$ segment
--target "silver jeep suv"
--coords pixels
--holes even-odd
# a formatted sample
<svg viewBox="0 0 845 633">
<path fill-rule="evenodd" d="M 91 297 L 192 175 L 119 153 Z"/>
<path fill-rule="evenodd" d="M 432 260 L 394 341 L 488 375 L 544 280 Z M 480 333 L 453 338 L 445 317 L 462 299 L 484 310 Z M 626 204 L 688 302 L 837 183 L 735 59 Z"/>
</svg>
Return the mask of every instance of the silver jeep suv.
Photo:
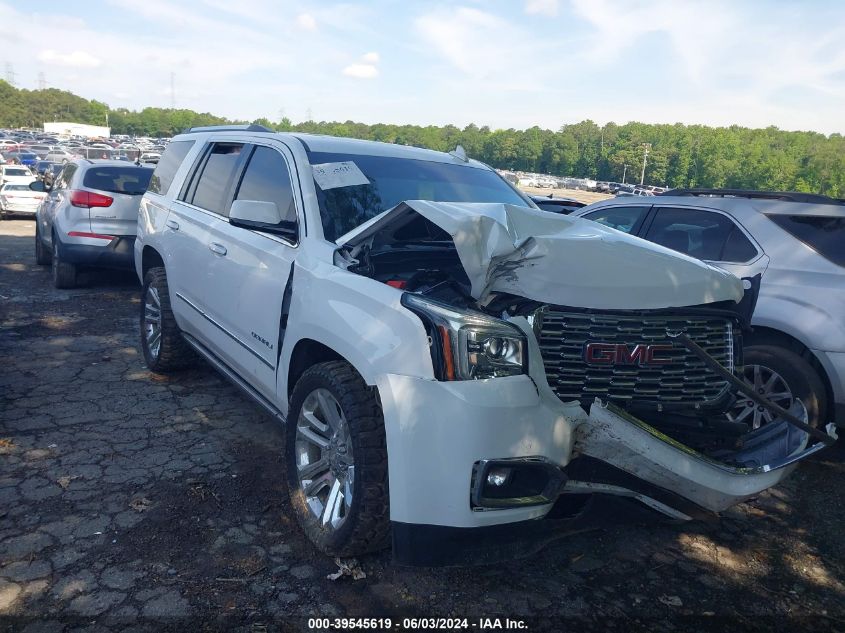
<svg viewBox="0 0 845 633">
<path fill-rule="evenodd" d="M 787 409 L 797 397 L 806 405 L 811 424 L 820 427 L 831 420 L 845 427 L 845 202 L 823 196 L 799 193 L 700 189 L 673 190 L 654 198 L 634 199 L 628 197 L 606 200 L 575 211 L 571 215 L 584 217 L 716 265 L 743 278 L 761 276 L 760 292 L 752 320 L 753 332 L 744 336 L 745 379 L 759 392 Z M 737 421 L 750 422 L 755 429 L 771 419 L 771 414 L 746 398 L 740 398 L 731 415 Z"/>
</svg>

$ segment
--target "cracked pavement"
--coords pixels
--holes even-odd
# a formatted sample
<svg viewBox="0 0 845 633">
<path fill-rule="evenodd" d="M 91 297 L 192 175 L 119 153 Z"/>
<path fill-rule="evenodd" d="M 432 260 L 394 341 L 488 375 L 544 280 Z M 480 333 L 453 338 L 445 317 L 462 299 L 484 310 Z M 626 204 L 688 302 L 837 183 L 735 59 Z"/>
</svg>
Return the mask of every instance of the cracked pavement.
<svg viewBox="0 0 845 633">
<path fill-rule="evenodd" d="M 803 630 L 845 630 L 844 452 L 840 447 L 805 465 L 781 487 L 732 510 L 715 523 L 610 525 L 604 530 L 569 535 L 523 561 L 468 569 L 404 569 L 391 564 L 388 552 L 362 559 L 365 580 L 325 578 L 338 567 L 310 546 L 287 511 L 281 428 L 202 362 L 178 375 L 159 377 L 147 372 L 137 346 L 138 286 L 133 274 L 98 271 L 82 276 L 87 287 L 59 292 L 51 286 L 48 269 L 34 265 L 32 220 L 0 222 L 0 630 L 53 631 L 184 630 L 188 627 L 272 630 L 291 625 L 290 616 L 366 617 L 391 616 L 529 617 L 534 628 L 552 628 L 564 619 L 581 629 L 673 630 L 679 620 L 711 622 L 715 628 L 770 629 L 775 623 L 798 622 Z"/>
</svg>

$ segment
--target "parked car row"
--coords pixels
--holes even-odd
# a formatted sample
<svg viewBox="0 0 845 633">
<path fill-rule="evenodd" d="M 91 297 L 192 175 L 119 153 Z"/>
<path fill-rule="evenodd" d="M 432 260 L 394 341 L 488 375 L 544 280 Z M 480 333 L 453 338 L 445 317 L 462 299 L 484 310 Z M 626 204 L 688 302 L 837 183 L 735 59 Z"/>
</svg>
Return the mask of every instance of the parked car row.
<svg viewBox="0 0 845 633">
<path fill-rule="evenodd" d="M 56 287 L 72 287 L 83 265 L 133 266 L 142 284 L 138 332 L 145 361 L 154 373 L 172 373 L 203 358 L 286 426 L 285 460 L 292 511 L 308 538 L 323 552 L 343 557 L 391 545 L 397 562 L 424 565 L 489 561 L 530 550 L 549 530 L 578 525 L 604 499 L 677 521 L 718 512 L 779 482 L 802 460 L 832 442 L 831 415 L 795 394 L 786 402 L 769 377 L 751 390 L 741 380 L 744 344 L 764 274 L 703 263 L 704 249 L 721 240 L 720 252 L 751 256 L 742 237 L 774 263 L 775 256 L 737 227 L 659 215 L 657 206 L 642 201 L 638 225 L 628 198 L 575 209 L 572 200 L 526 197 L 487 166 L 455 153 L 309 134 L 279 134 L 258 126 L 195 129 L 172 139 L 153 169 L 118 161 L 73 160 L 64 166 L 52 187 L 39 180 L 27 186 L 50 193 L 37 210 L 35 260 L 50 267 Z M 836 227 L 837 213 L 816 207 L 804 214 L 781 211 L 787 217 L 824 217 Z M 687 235 L 687 253 L 663 239 L 674 232 Z M 650 241 L 634 234 L 657 223 L 664 231 Z M 801 296 L 801 290 L 780 290 L 783 301 Z M 608 217 L 576 218 L 597 211 Z M 539 204 L 559 206 L 549 214 Z"/>
</svg>

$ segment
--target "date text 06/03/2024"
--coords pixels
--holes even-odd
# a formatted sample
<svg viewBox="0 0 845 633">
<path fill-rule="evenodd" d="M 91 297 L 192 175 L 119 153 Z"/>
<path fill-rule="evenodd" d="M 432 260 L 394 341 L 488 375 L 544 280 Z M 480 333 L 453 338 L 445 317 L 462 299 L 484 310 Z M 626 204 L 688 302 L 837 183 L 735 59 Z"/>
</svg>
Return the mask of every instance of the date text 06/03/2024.
<svg viewBox="0 0 845 633">
<path fill-rule="evenodd" d="M 525 630 L 529 628 L 524 620 L 507 618 L 479 618 L 475 619 L 463 618 L 404 618 L 400 620 L 394 620 L 390 618 L 309 618 L 308 623 L 308 628 L 314 630 L 389 630 L 394 629 L 403 630 Z"/>
</svg>

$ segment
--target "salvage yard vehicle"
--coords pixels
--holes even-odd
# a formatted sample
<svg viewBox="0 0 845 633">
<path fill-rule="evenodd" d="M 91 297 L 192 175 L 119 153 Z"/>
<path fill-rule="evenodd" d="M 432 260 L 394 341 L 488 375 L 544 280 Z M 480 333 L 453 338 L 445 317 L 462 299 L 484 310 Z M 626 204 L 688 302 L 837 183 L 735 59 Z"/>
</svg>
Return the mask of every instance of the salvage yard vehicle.
<svg viewBox="0 0 845 633">
<path fill-rule="evenodd" d="M 798 398 L 807 407 L 810 424 L 820 427 L 829 420 L 845 427 L 845 201 L 807 193 L 716 189 L 677 189 L 648 201 L 619 200 L 598 202 L 574 213 L 708 262 L 744 277 L 762 275 L 759 297 L 751 323 L 754 329 L 743 337 L 745 362 L 743 371 L 746 381 L 768 398 L 786 409 Z M 738 400 L 728 415 L 734 421 L 749 422 L 754 429 L 772 420 L 772 414 L 744 396 Z"/>
<path fill-rule="evenodd" d="M 190 365 L 200 355 L 286 426 L 285 462 L 292 509 L 305 534 L 325 554 L 359 555 L 392 544 L 395 560 L 408 565 L 485 562 L 530 552 L 550 533 L 587 517 L 595 504 L 610 497 L 675 520 L 716 513 L 780 482 L 800 460 L 834 441 L 831 435 L 808 427 L 801 401 L 782 411 L 751 392 L 750 396 L 779 418 L 758 430 L 722 419 L 740 387 L 741 337 L 755 299 L 755 280 L 744 283 L 733 274 L 593 222 L 541 211 L 485 164 L 467 159 L 462 149 L 447 154 L 405 146 L 305 134 L 279 134 L 255 125 L 193 129 L 174 138 L 163 154 L 140 205 L 134 264 L 143 285 L 139 323 L 142 352 L 151 371 L 165 374 Z"/>
<path fill-rule="evenodd" d="M 58 288 L 76 287 L 78 270 L 83 267 L 132 268 L 134 261 L 133 251 L 140 200 L 150 181 L 152 169 L 119 161 L 96 161 L 80 159 L 66 163 L 51 187 L 42 180 L 29 184 L 31 190 L 49 194 L 38 208 L 36 215 L 35 248 L 36 262 L 40 265 L 51 265 L 53 284 Z"/>
<path fill-rule="evenodd" d="M 0 185 L 0 219 L 4 220 L 13 214 L 35 215 L 37 208 L 45 196 L 45 194 L 29 190 L 29 185 L 17 182 L 11 182 Z"/>
</svg>

